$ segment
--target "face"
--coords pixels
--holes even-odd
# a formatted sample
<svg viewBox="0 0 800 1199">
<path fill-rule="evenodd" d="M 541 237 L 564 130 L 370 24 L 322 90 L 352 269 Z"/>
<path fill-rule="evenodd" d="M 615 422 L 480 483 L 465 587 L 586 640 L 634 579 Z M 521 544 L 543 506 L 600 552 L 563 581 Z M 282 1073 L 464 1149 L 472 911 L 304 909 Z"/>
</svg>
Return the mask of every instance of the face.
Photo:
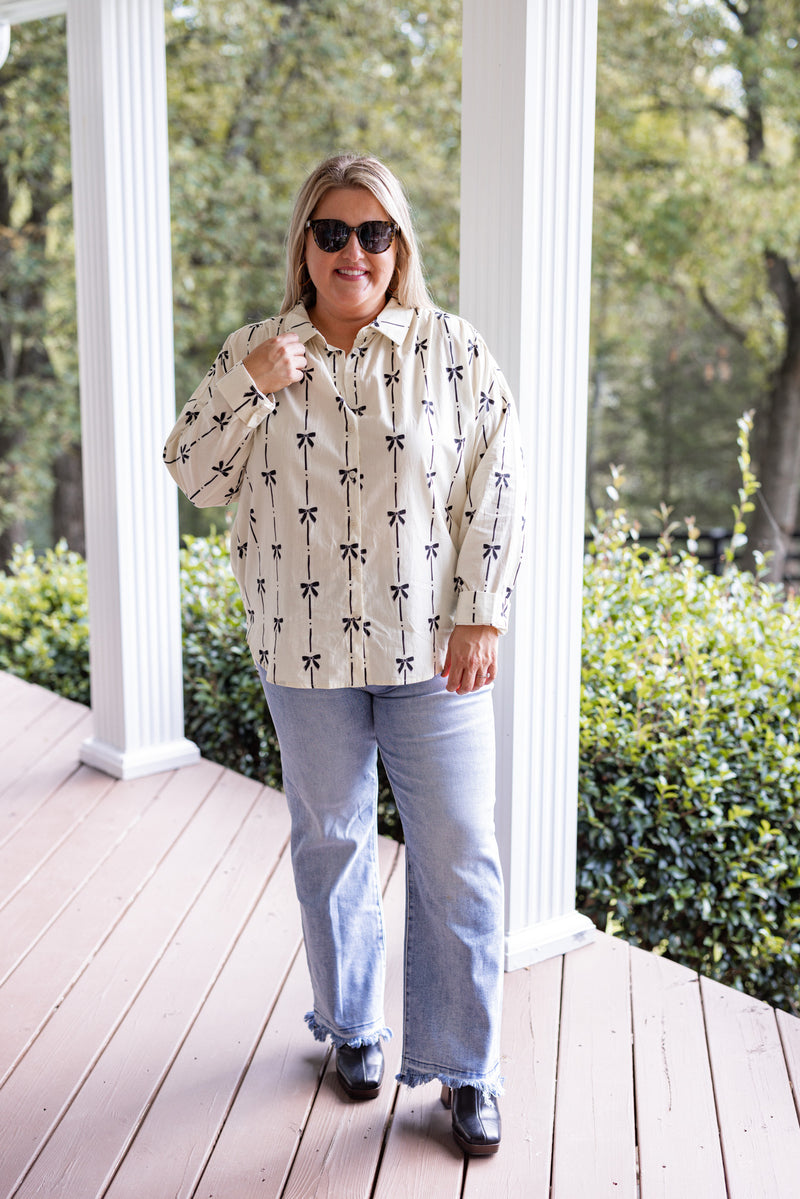
<svg viewBox="0 0 800 1199">
<path fill-rule="evenodd" d="M 320 316 L 335 321 L 359 323 L 361 327 L 371 322 L 385 306 L 387 290 L 394 271 L 396 256 L 396 242 L 381 254 L 369 254 L 363 250 L 355 234 L 351 234 L 345 246 L 339 252 L 327 253 L 318 248 L 309 229 L 306 234 L 306 261 L 310 277 L 316 288 L 315 312 Z M 313 219 L 335 218 L 354 228 L 366 221 L 390 219 L 382 206 L 369 191 L 361 188 L 336 188 L 328 191 L 316 207 L 312 215 Z"/>
</svg>

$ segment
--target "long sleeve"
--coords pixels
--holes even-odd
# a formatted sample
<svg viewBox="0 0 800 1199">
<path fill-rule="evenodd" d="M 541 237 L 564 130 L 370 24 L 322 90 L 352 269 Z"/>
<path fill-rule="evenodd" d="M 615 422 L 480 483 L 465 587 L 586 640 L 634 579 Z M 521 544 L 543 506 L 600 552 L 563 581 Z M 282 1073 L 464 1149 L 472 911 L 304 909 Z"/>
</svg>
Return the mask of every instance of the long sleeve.
<svg viewBox="0 0 800 1199">
<path fill-rule="evenodd" d="M 275 406 L 273 398 L 260 392 L 240 360 L 252 346 L 253 331 L 262 328 L 256 325 L 248 330 L 240 330 L 228 338 L 207 375 L 186 404 L 167 439 L 164 451 L 164 462 L 173 478 L 192 503 L 199 507 L 230 504 L 238 498 L 243 474 L 255 431 Z"/>
<path fill-rule="evenodd" d="M 459 546 L 456 583 L 458 592 L 456 624 L 490 624 L 502 632 L 507 629 L 509 604 L 523 552 L 526 490 L 519 426 L 516 411 L 505 379 L 482 346 L 482 368 L 475 383 L 477 395 L 477 437 L 474 442 L 473 460 L 468 471 L 468 490 Z"/>
</svg>

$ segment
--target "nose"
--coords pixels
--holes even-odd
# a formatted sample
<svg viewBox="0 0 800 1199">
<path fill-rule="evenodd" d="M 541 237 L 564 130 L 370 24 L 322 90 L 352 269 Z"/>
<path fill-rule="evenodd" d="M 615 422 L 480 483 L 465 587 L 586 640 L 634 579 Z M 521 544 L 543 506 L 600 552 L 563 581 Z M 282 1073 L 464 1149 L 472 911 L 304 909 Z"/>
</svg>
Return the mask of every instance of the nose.
<svg viewBox="0 0 800 1199">
<path fill-rule="evenodd" d="M 350 259 L 352 258 L 359 259 L 365 255 L 354 228 L 350 233 L 347 241 L 340 251 L 341 254 L 345 254 Z"/>
</svg>

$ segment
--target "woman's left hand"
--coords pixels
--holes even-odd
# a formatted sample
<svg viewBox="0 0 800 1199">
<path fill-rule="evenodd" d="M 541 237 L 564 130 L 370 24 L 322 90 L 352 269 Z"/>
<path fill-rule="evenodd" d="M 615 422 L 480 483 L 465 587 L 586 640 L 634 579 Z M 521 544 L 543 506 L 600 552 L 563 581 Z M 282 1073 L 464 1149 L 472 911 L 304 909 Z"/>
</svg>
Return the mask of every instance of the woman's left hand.
<svg viewBox="0 0 800 1199">
<path fill-rule="evenodd" d="M 450 637 L 442 675 L 448 680 L 446 690 L 462 694 L 478 690 L 495 679 L 497 666 L 497 653 L 498 631 L 492 626 L 480 625 L 456 625 Z"/>
</svg>

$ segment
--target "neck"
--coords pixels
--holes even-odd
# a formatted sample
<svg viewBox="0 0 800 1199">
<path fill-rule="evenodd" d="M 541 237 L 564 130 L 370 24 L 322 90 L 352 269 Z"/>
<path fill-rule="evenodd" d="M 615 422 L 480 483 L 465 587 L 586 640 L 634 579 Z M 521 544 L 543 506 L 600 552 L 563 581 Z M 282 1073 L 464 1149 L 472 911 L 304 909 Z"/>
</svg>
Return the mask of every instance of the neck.
<svg viewBox="0 0 800 1199">
<path fill-rule="evenodd" d="M 370 324 L 379 314 L 382 308 L 367 319 L 361 318 L 349 319 L 321 310 L 319 306 L 315 304 L 308 312 L 311 321 L 323 336 L 328 344 L 346 352 L 350 351 L 360 330 Z"/>
</svg>

